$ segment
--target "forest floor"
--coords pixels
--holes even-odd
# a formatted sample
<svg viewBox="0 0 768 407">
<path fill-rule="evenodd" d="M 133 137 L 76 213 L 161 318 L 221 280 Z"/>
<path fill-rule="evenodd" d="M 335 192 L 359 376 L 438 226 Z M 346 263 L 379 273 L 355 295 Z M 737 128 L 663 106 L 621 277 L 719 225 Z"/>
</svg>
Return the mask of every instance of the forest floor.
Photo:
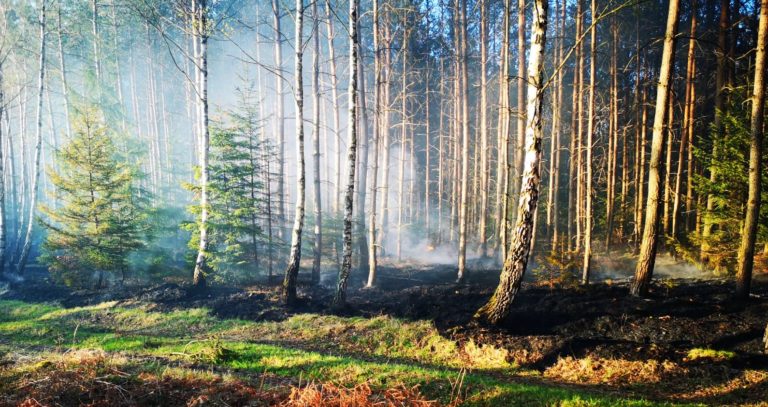
<svg viewBox="0 0 768 407">
<path fill-rule="evenodd" d="M 289 311 L 279 303 L 279 284 L 262 284 L 244 288 L 214 287 L 205 295 L 195 295 L 184 286 L 169 283 L 151 287 L 129 287 L 106 291 L 73 291 L 38 282 L 22 284 L 0 295 L 0 405 L 278 405 L 666 405 L 670 404 L 759 405 L 768 399 L 768 357 L 763 352 L 762 339 L 768 317 L 768 283 L 760 275 L 755 284 L 753 297 L 745 303 L 731 300 L 732 283 L 687 270 L 684 279 L 667 278 L 679 274 L 663 267 L 648 299 L 629 298 L 626 277 L 619 272 L 597 274 L 601 281 L 581 288 L 567 274 L 535 266 L 504 325 L 494 329 L 473 322 L 472 313 L 488 299 L 498 280 L 498 269 L 473 270 L 465 284 L 455 285 L 455 267 L 402 263 L 381 267 L 376 288 L 362 290 L 363 275 L 354 274 L 350 283 L 349 305 L 342 313 L 329 313 L 330 287 L 300 287 L 301 305 Z M 618 259 L 614 265 L 601 264 L 603 271 L 628 269 Z"/>
</svg>

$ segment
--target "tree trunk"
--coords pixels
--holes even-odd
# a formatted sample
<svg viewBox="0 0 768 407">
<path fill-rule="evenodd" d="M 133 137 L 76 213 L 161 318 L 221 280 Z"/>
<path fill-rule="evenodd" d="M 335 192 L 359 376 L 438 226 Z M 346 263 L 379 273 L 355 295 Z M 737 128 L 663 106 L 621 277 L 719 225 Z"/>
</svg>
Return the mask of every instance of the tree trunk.
<svg viewBox="0 0 768 407">
<path fill-rule="evenodd" d="M 276 109 L 276 131 L 278 155 L 277 182 L 277 197 L 278 203 L 277 210 L 278 236 L 281 240 L 285 238 L 285 206 L 286 202 L 284 189 L 285 183 L 285 121 L 284 112 L 285 96 L 283 88 L 283 84 L 284 80 L 283 75 L 282 42 L 280 0 L 272 0 L 274 32 L 274 48 L 275 68 L 277 72 L 276 87 L 277 104 Z"/>
<path fill-rule="evenodd" d="M 283 298 L 285 303 L 290 306 L 294 305 L 297 299 L 296 290 L 296 283 L 300 266 L 301 256 L 301 242 L 305 211 L 305 179 L 306 175 L 304 154 L 303 93 L 303 41 L 302 37 L 304 10 L 303 0 L 296 0 L 295 39 L 294 93 L 295 97 L 297 150 L 297 193 L 289 259 L 285 274 L 283 285 Z"/>
<path fill-rule="evenodd" d="M 585 189 L 584 193 L 586 198 L 585 209 L 584 246 L 582 272 L 582 284 L 588 284 L 590 276 L 592 223 L 592 192 L 593 172 L 592 153 L 593 135 L 595 127 L 595 106 L 596 42 L 596 31 L 597 11 L 596 0 L 591 0 L 591 19 L 592 21 L 590 47 L 590 80 L 588 100 L 588 110 L 586 142 L 586 158 L 585 162 L 586 172 Z"/>
<path fill-rule="evenodd" d="M 65 116 L 67 140 L 71 140 L 72 136 L 71 129 L 70 108 L 69 101 L 69 90 L 66 73 L 66 66 L 63 48 L 61 14 L 62 0 L 59 0 L 59 6 L 57 12 L 57 28 L 58 46 L 59 62 L 60 76 L 62 91 L 62 97 L 64 101 L 64 112 Z"/>
<path fill-rule="evenodd" d="M 461 141 L 462 147 L 461 170 L 460 206 L 459 221 L 459 249 L 458 270 L 457 281 L 464 281 L 466 270 L 466 254 L 467 238 L 469 195 L 469 162 L 470 150 L 469 127 L 469 99 L 468 95 L 469 89 L 468 80 L 467 47 L 467 18 L 466 16 L 467 0 L 461 0 L 460 11 L 460 47 L 458 51 L 461 75 L 461 92 L 462 116 Z"/>
<path fill-rule="evenodd" d="M 488 303 L 476 312 L 476 317 L 492 324 L 499 324 L 507 317 L 514 298 L 521 285 L 529 257 L 531 238 L 540 184 L 539 164 L 542 152 L 541 144 L 542 136 L 542 105 L 543 95 L 542 80 L 544 51 L 546 36 L 547 12 L 548 2 L 544 0 L 535 0 L 533 7 L 533 18 L 528 77 L 526 139 L 525 169 L 520 195 L 516 224 L 512 234 L 512 243 L 503 267 L 498 287 Z"/>
<path fill-rule="evenodd" d="M 6 165 L 4 159 L 4 146 L 5 146 L 3 134 L 3 115 L 7 114 L 5 105 L 3 77 L 3 65 L 0 61 L 0 274 L 5 272 L 6 235 L 6 198 L 5 200 L 6 183 L 5 179 L 6 175 Z"/>
<path fill-rule="evenodd" d="M 692 107 L 694 103 L 693 99 L 695 47 L 695 41 L 697 21 L 696 0 L 693 0 L 691 4 L 691 20 L 690 35 L 687 59 L 685 94 L 685 100 L 683 110 L 683 117 L 681 129 L 681 139 L 677 163 L 677 175 L 674 190 L 674 199 L 672 211 L 672 236 L 676 239 L 680 240 L 680 220 L 682 216 L 681 209 L 682 180 L 684 171 L 683 166 L 686 160 L 686 149 L 689 148 L 689 139 L 692 135 L 689 130 L 693 126 L 688 126 L 694 119 L 692 115 L 693 111 Z M 686 186 L 689 187 L 692 181 L 692 174 L 689 170 L 686 175 Z M 689 202 L 686 199 L 686 211 L 690 212 L 692 209 Z"/>
<path fill-rule="evenodd" d="M 381 90 L 382 80 L 381 76 L 380 45 L 379 12 L 378 0 L 373 0 L 372 8 L 373 32 L 374 68 L 374 112 L 373 135 L 373 155 L 372 160 L 373 166 L 371 170 L 371 212 L 369 216 L 368 267 L 369 269 L 366 287 L 371 288 L 375 281 L 377 266 L 377 235 L 376 230 L 377 224 L 376 220 L 377 200 L 378 193 L 377 189 L 378 183 L 379 156 L 380 144 L 379 139 L 381 131 L 380 123 L 381 111 Z"/>
<path fill-rule="evenodd" d="M 33 167 L 32 182 L 30 192 L 30 198 L 24 242 L 17 263 L 17 274 L 23 274 L 32 245 L 32 232 L 35 220 L 36 207 L 41 166 L 40 160 L 42 147 L 42 117 L 43 93 L 45 81 L 46 45 L 46 32 L 45 28 L 46 20 L 46 9 L 45 2 L 41 2 L 40 15 L 40 42 L 39 69 L 37 95 L 35 145 Z"/>
<path fill-rule="evenodd" d="M 334 15 L 330 0 L 326 0 L 327 26 L 327 34 L 329 58 L 330 81 L 331 93 L 331 104 L 333 112 L 333 135 L 336 153 L 335 158 L 336 179 L 334 183 L 335 187 L 335 191 L 333 203 L 333 212 L 338 214 L 341 210 L 342 188 L 342 177 L 341 156 L 342 158 L 340 127 L 340 112 L 338 90 L 338 81 L 334 41 L 335 36 L 333 23 Z"/>
<path fill-rule="evenodd" d="M 764 77 L 765 73 L 766 43 L 768 39 L 768 0 L 761 0 L 757 45 L 755 61 L 755 74 L 753 86 L 750 138 L 749 189 L 741 245 L 739 250 L 736 294 L 738 298 L 745 299 L 749 297 L 752 275 L 756 238 L 761 201 L 761 181 L 762 167 L 761 162 L 762 154 L 765 90 Z"/>
<path fill-rule="evenodd" d="M 497 160 L 496 183 L 496 209 L 495 216 L 496 246 L 502 259 L 506 254 L 506 222 L 507 198 L 506 194 L 507 178 L 507 164 L 509 152 L 509 137 L 510 121 L 509 78 L 510 24 L 511 0 L 504 0 L 504 25 L 502 34 L 501 59 L 501 67 L 499 81 L 499 121 L 497 127 Z"/>
<path fill-rule="evenodd" d="M 312 73 L 313 109 L 313 165 L 314 187 L 313 195 L 314 197 L 314 214 L 315 218 L 314 233 L 313 258 L 312 272 L 311 276 L 313 284 L 318 284 L 320 280 L 320 273 L 322 246 L 322 212 L 320 166 L 320 107 L 319 70 L 319 60 L 320 48 L 318 27 L 319 17 L 317 5 L 317 1 L 312 2 L 313 20 L 313 52 L 312 59 L 313 69 Z M 328 5 L 329 9 L 329 19 L 331 18 L 330 13 L 330 5 Z"/>
<path fill-rule="evenodd" d="M 716 52 L 717 65 L 716 72 L 715 106 L 715 116 L 713 126 L 717 135 L 723 134 L 724 126 L 723 121 L 723 117 L 725 106 L 725 90 L 727 78 L 727 62 L 726 55 L 728 43 L 727 38 L 727 32 L 729 25 L 729 13 L 730 0 L 721 0 L 720 9 L 720 14 Z M 703 225 L 701 235 L 701 247 L 700 258 L 701 262 L 706 264 L 709 260 L 709 252 L 710 248 L 709 241 L 713 226 L 713 223 L 710 215 L 714 208 L 715 202 L 715 197 L 709 194 L 706 199 L 706 211 L 703 217 Z M 719 140 L 713 140 L 712 153 L 713 162 L 719 158 Z M 719 178 L 715 166 L 710 166 L 710 181 L 714 183 Z"/>
<path fill-rule="evenodd" d="M 200 185 L 201 189 L 200 200 L 201 213 L 200 218 L 200 234 L 198 251 L 193 276 L 193 286 L 203 291 L 206 287 L 206 273 L 208 269 L 206 255 L 208 244 L 208 189 L 209 167 L 208 169 L 210 140 L 208 124 L 209 119 L 208 110 L 208 85 L 207 50 L 208 34 L 207 30 L 208 18 L 208 11 L 207 0 L 195 0 L 193 28 L 193 36 L 199 43 L 195 62 L 198 80 L 197 87 L 198 122 L 197 126 L 200 139 L 200 156 L 199 160 L 200 172 Z"/>
<path fill-rule="evenodd" d="M 666 114 L 669 107 L 668 100 L 670 93 L 669 87 L 672 77 L 676 35 L 679 16 L 679 0 L 670 0 L 658 85 L 653 127 L 651 158 L 649 164 L 648 189 L 643 235 L 635 276 L 630 289 L 632 295 L 639 296 L 647 294 L 654 266 L 659 235 L 658 227 L 660 211 L 659 202 L 661 196 L 660 182 L 663 169 L 661 162 L 661 157 L 663 152 L 665 131 L 664 126 Z"/>
<path fill-rule="evenodd" d="M 357 212 L 358 216 L 357 227 L 357 238 L 360 256 L 359 265 L 359 269 L 363 272 L 369 268 L 368 261 L 368 246 L 365 229 L 366 196 L 367 192 L 368 164 L 369 145 L 368 134 L 368 115 L 366 95 L 366 87 L 364 65 L 363 63 L 358 63 L 358 91 L 359 105 L 358 110 L 360 114 L 359 126 L 360 154 L 360 164 L 358 178 L 358 195 L 357 199 L 358 205 Z M 363 49 L 358 40 L 358 61 L 364 60 Z"/>
<path fill-rule="evenodd" d="M 358 0 L 350 0 L 349 5 L 349 70 L 350 78 L 348 88 L 348 123 L 347 130 L 349 135 L 348 140 L 348 179 L 345 197 L 345 212 L 343 234 L 343 253 L 342 264 L 339 274 L 337 290 L 333 302 L 334 307 L 342 307 L 346 301 L 346 290 L 347 282 L 352 265 L 352 222 L 357 140 L 357 100 L 358 94 L 357 90 L 358 60 Z"/>
<path fill-rule="evenodd" d="M 488 28 L 487 15 L 487 0 L 481 0 L 479 5 L 481 18 L 480 25 L 480 98 L 479 116 L 480 126 L 479 132 L 480 140 L 480 169 L 478 170 L 480 174 L 480 196 L 478 220 L 479 255 L 484 258 L 487 254 L 487 237 L 486 226 L 488 207 L 489 178 L 488 161 L 488 138 L 487 97 L 487 32 Z"/>
</svg>

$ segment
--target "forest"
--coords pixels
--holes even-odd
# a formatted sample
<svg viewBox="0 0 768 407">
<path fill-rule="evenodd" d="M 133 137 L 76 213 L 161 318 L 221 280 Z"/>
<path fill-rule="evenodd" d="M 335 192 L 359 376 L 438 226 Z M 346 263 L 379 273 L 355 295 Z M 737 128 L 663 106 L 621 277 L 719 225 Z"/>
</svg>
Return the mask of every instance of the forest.
<svg viewBox="0 0 768 407">
<path fill-rule="evenodd" d="M 549 406 L 764 405 L 768 400 L 768 223 L 767 152 L 763 150 L 768 0 L 0 0 L 0 406 Z"/>
</svg>

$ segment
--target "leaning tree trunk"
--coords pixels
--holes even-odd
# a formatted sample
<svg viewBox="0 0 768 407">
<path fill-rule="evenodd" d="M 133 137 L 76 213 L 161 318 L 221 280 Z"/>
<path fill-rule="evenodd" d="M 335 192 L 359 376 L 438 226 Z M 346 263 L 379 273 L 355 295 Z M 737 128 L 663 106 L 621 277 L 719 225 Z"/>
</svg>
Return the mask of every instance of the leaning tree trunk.
<svg viewBox="0 0 768 407">
<path fill-rule="evenodd" d="M 522 281 L 528 261 L 531 245 L 531 239 L 539 192 L 540 177 L 539 168 L 542 152 L 542 107 L 543 95 L 542 78 L 544 62 L 543 60 L 546 38 L 547 12 L 548 0 L 535 0 L 533 4 L 533 21 L 528 74 L 526 140 L 525 168 L 518 207 L 518 215 L 515 227 L 511 235 L 511 246 L 505 260 L 498 287 L 488 303 L 476 312 L 476 317 L 487 322 L 498 324 L 508 316 L 511 305 Z"/>
<path fill-rule="evenodd" d="M 30 203 L 29 203 L 26 229 L 24 241 L 17 265 L 17 274 L 23 274 L 31 248 L 32 240 L 32 231 L 35 219 L 36 206 L 40 173 L 40 161 L 42 146 L 42 115 L 43 95 L 45 76 L 46 31 L 45 29 L 46 19 L 46 11 L 44 0 L 41 4 L 39 25 L 40 23 L 40 46 L 37 105 L 36 116 L 36 122 L 35 145 L 32 180 L 30 192 Z"/>
<path fill-rule="evenodd" d="M 358 0 L 349 0 L 349 25 L 350 29 L 349 40 L 349 70 L 350 78 L 348 88 L 348 123 L 347 130 L 349 135 L 348 142 L 348 179 L 344 201 L 345 211 L 343 233 L 343 249 L 342 264 L 339 274 L 337 289 L 333 302 L 334 307 L 342 307 L 346 301 L 346 290 L 347 282 L 352 265 L 352 231 L 353 205 L 357 140 L 357 102 L 358 94 L 357 90 L 358 60 L 358 33 L 357 29 L 358 21 L 357 15 L 358 11 Z"/>
<path fill-rule="evenodd" d="M 318 26 L 319 17 L 317 5 L 317 1 L 312 3 L 313 17 L 313 39 L 314 45 L 312 59 L 313 68 L 312 75 L 313 107 L 313 146 L 314 208 L 315 223 L 314 230 L 313 261 L 312 272 L 311 276 L 313 284 L 318 284 L 320 279 L 320 271 L 322 244 L 322 212 L 320 168 L 320 105 L 319 72 L 319 58 L 320 50 Z"/>
<path fill-rule="evenodd" d="M 761 201 L 761 162 L 762 154 L 765 90 L 764 86 L 766 41 L 768 36 L 768 0 L 761 0 L 758 34 L 758 39 L 755 62 L 755 74 L 752 99 L 750 152 L 749 171 L 749 190 L 741 244 L 738 260 L 737 287 L 736 293 L 738 297 L 744 299 L 748 297 L 750 292 L 755 244 Z"/>
<path fill-rule="evenodd" d="M 659 206 L 661 195 L 660 181 L 663 170 L 661 163 L 661 158 L 663 151 L 665 131 L 664 125 L 668 107 L 669 89 L 672 73 L 675 48 L 675 39 L 679 16 L 679 0 L 670 0 L 658 85 L 653 126 L 652 145 L 648 176 L 648 190 L 643 235 L 635 276 L 630 289 L 632 295 L 638 296 L 647 294 L 652 276 L 656 254 L 658 237 L 658 228 L 660 210 Z"/>
<path fill-rule="evenodd" d="M 208 125 L 209 120 L 207 90 L 208 79 L 207 62 L 207 44 L 208 40 L 207 25 L 207 15 L 208 11 L 207 0 L 196 0 L 195 5 L 193 27 L 193 37 L 198 43 L 195 65 L 197 71 L 197 107 L 198 111 L 197 124 L 200 141 L 199 163 L 200 169 L 200 205 L 201 209 L 199 231 L 200 235 L 198 251 L 193 276 L 193 285 L 198 289 L 205 289 L 206 283 L 207 260 L 206 255 L 208 243 L 208 189 L 209 167 L 208 169 L 210 140 Z"/>
<path fill-rule="evenodd" d="M 305 211 L 305 181 L 304 136 L 303 113 L 303 66 L 302 62 L 303 54 L 303 45 L 302 38 L 304 5 L 302 0 L 296 0 L 295 45 L 294 89 L 296 114 L 297 160 L 298 164 L 297 173 L 297 192 L 289 260 L 285 273 L 283 285 L 283 300 L 288 305 L 294 305 L 297 299 L 296 290 L 296 282 L 299 270 L 301 257 L 301 242 Z"/>
</svg>

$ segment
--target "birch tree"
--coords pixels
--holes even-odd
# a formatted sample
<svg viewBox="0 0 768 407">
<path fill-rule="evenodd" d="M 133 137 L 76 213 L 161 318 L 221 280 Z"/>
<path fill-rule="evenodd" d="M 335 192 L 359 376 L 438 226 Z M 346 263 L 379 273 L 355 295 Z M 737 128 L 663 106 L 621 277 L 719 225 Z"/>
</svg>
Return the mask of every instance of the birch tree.
<svg viewBox="0 0 768 407">
<path fill-rule="evenodd" d="M 338 308 L 344 305 L 346 301 L 346 292 L 347 282 L 352 266 L 352 230 L 354 189 L 357 148 L 357 110 L 358 94 L 357 90 L 358 72 L 358 0 L 349 0 L 349 73 L 350 77 L 348 87 L 348 123 L 347 127 L 348 137 L 347 163 L 348 167 L 348 178 L 344 200 L 343 255 L 341 268 L 339 272 L 337 288 L 333 302 L 333 306 Z"/>
<path fill-rule="evenodd" d="M 30 197 L 24 242 L 18 260 L 16 268 L 18 274 L 23 274 L 32 245 L 32 232 L 35 221 L 35 214 L 37 211 L 37 204 L 38 186 L 40 177 L 41 167 L 42 135 L 42 119 L 43 93 L 45 84 L 46 42 L 47 33 L 46 28 L 46 2 L 42 1 L 40 6 L 39 23 L 39 33 L 40 37 L 39 54 L 39 68 L 37 90 L 36 123 L 35 132 L 35 145 L 33 163 L 33 171 L 30 192 Z"/>
<path fill-rule="evenodd" d="M 530 56 L 528 63 L 527 94 L 524 171 L 519 198 L 517 219 L 511 235 L 512 241 L 502 271 L 499 284 L 489 302 L 477 311 L 476 318 L 494 324 L 500 324 L 508 315 L 513 301 L 521 285 L 530 254 L 532 232 L 539 192 L 540 178 L 539 168 L 542 152 L 542 118 L 543 86 L 542 81 L 546 40 L 548 0 L 534 0 L 533 5 L 533 17 Z"/>
<path fill-rule="evenodd" d="M 297 299 L 296 286 L 301 258 L 301 243 L 305 212 L 305 185 L 306 181 L 304 151 L 304 133 L 303 112 L 304 108 L 303 91 L 303 42 L 302 38 L 304 6 L 303 0 L 296 0 L 295 35 L 294 95 L 296 116 L 297 160 L 297 192 L 289 258 L 283 282 L 283 300 L 288 305 L 294 305 Z"/>
</svg>

